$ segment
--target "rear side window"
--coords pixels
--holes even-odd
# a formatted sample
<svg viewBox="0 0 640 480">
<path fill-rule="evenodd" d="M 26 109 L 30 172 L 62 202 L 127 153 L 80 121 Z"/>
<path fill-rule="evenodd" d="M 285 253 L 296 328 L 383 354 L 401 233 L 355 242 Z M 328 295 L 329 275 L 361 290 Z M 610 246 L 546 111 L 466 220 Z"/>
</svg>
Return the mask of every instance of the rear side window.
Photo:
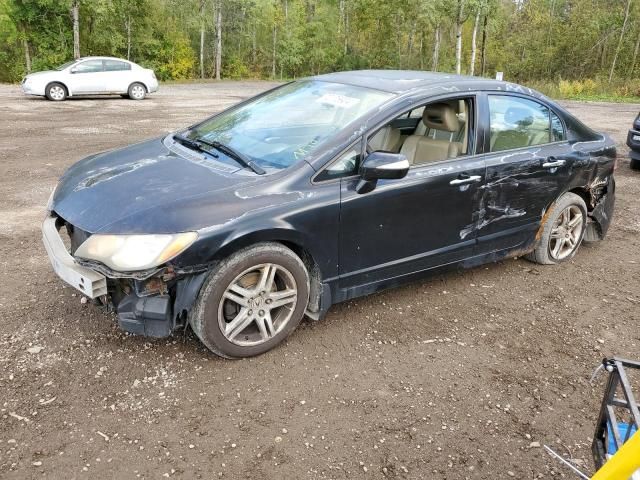
<svg viewBox="0 0 640 480">
<path fill-rule="evenodd" d="M 544 144 L 564 139 L 564 131 L 560 119 L 554 114 L 545 106 L 535 101 L 512 96 L 489 95 L 490 121 L 490 133 L 491 151 L 495 152 Z"/>
<path fill-rule="evenodd" d="M 551 141 L 553 142 L 566 140 L 566 136 L 563 124 L 559 117 L 551 110 Z"/>
<path fill-rule="evenodd" d="M 118 71 L 131 70 L 131 65 L 128 63 L 120 61 L 112 60 L 105 60 L 104 63 L 104 67 L 105 71 Z"/>
<path fill-rule="evenodd" d="M 90 73 L 99 72 L 103 71 L 103 65 L 102 60 L 87 60 L 76 65 L 73 69 L 73 73 Z"/>
</svg>

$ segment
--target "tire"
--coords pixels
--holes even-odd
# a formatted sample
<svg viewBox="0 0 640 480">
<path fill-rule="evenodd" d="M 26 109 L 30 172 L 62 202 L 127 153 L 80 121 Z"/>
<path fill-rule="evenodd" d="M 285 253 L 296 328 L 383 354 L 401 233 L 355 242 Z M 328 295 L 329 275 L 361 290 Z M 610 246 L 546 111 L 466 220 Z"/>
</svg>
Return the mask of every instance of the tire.
<svg viewBox="0 0 640 480">
<path fill-rule="evenodd" d="M 129 86 L 127 95 L 130 99 L 135 100 L 143 100 L 146 96 L 146 87 L 142 83 L 136 82 Z"/>
<path fill-rule="evenodd" d="M 297 327 L 304 315 L 309 299 L 309 275 L 303 262 L 294 252 L 280 244 L 268 242 L 259 244 L 240 250 L 215 266 L 205 281 L 189 318 L 192 329 L 205 346 L 217 355 L 227 358 L 241 358 L 254 356 L 269 351 L 280 343 Z M 265 287 L 260 288 L 263 279 Z"/>
<path fill-rule="evenodd" d="M 46 88 L 45 93 L 47 99 L 53 101 L 64 101 L 67 97 L 68 94 L 65 86 L 60 83 L 54 82 L 49 84 Z"/>
<path fill-rule="evenodd" d="M 640 160 L 636 159 L 631 159 L 630 162 L 630 168 L 634 170 L 640 170 Z"/>
<path fill-rule="evenodd" d="M 565 193 L 553 204 L 549 213 L 546 217 L 545 223 L 541 226 L 542 230 L 539 243 L 533 251 L 524 257 L 529 260 L 541 264 L 547 265 L 561 263 L 570 259 L 574 256 L 581 244 L 585 234 L 587 222 L 587 209 L 584 200 L 579 196 L 573 193 Z"/>
</svg>

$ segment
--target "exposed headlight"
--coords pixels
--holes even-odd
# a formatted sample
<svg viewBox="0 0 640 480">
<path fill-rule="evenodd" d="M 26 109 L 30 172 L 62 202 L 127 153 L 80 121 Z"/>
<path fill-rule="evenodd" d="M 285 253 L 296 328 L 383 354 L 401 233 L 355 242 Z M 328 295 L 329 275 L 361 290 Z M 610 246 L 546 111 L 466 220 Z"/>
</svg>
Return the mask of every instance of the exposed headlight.
<svg viewBox="0 0 640 480">
<path fill-rule="evenodd" d="M 91 236 L 76 250 L 75 255 L 80 258 L 98 261 L 117 271 L 127 271 L 144 270 L 158 266 L 173 258 L 190 246 L 197 238 L 197 232 L 186 232 L 177 234 L 124 235 L 106 235 L 96 234 Z"/>
</svg>

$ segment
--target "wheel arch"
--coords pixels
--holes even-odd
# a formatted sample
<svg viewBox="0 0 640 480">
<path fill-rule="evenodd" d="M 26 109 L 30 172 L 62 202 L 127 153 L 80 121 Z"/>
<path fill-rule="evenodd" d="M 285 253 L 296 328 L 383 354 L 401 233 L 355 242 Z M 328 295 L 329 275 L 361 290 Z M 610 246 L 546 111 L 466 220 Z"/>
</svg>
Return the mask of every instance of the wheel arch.
<svg viewBox="0 0 640 480">
<path fill-rule="evenodd" d="M 213 258 L 214 262 L 218 261 L 229 256 L 242 249 L 259 243 L 270 242 L 274 242 L 283 245 L 293 251 L 302 261 L 307 269 L 310 283 L 310 297 L 308 309 L 312 312 L 318 311 L 320 306 L 320 300 L 323 288 L 322 283 L 324 277 L 320 265 L 320 254 L 309 247 L 310 243 L 305 235 L 295 230 L 283 228 L 273 228 L 273 229 L 258 231 L 240 235 L 230 239 L 217 250 Z"/>
<path fill-rule="evenodd" d="M 149 93 L 149 86 L 142 80 L 135 80 L 131 82 L 127 88 L 127 92 L 128 92 L 132 85 L 136 84 L 137 83 L 142 85 L 145 89 L 146 93 Z"/>
<path fill-rule="evenodd" d="M 68 87 L 65 83 L 65 82 L 58 80 L 52 80 L 48 82 L 47 82 L 44 89 L 45 94 L 45 96 L 47 92 L 49 87 L 53 84 L 60 84 L 65 90 L 67 96 L 72 96 L 72 95 Z"/>
</svg>

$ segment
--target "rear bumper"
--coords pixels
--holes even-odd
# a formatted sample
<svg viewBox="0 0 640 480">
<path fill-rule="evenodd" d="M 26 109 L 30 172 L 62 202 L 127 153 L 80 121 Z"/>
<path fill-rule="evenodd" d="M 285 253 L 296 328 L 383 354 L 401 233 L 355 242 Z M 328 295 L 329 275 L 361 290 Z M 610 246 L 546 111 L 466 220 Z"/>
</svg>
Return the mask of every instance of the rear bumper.
<svg viewBox="0 0 640 480">
<path fill-rule="evenodd" d="M 91 298 L 96 298 L 107 294 L 107 282 L 105 276 L 88 268 L 77 264 L 73 257 L 70 255 L 60 236 L 58 228 L 58 218 L 49 215 L 44 222 L 42 228 L 43 243 L 47 252 L 50 261 L 54 270 L 59 277 L 67 283 L 78 290 L 85 295 Z"/>
<path fill-rule="evenodd" d="M 590 219 L 585 234 L 585 241 L 594 241 L 603 240 L 606 236 L 613 217 L 615 204 L 615 180 L 612 174 L 608 180 L 604 194 L 599 199 L 594 208 L 589 215 Z"/>
</svg>

